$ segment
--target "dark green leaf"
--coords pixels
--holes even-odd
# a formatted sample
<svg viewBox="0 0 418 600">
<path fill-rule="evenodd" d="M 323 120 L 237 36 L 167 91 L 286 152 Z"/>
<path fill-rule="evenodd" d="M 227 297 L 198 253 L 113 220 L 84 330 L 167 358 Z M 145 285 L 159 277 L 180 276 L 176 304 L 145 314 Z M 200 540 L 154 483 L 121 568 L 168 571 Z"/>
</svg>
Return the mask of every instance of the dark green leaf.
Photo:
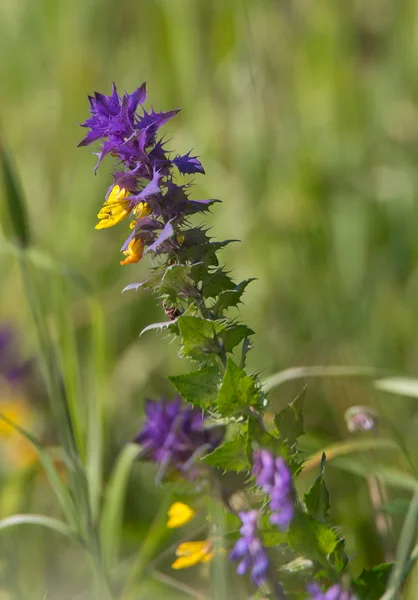
<svg viewBox="0 0 418 600">
<path fill-rule="evenodd" d="M 193 316 L 183 315 L 177 319 L 177 321 L 182 339 L 182 346 L 181 351 L 182 355 L 187 356 L 198 361 L 202 361 L 203 355 L 219 353 L 219 345 L 215 338 L 218 332 L 222 329 L 223 325 L 218 321 L 214 321 Z"/>
<path fill-rule="evenodd" d="M 384 593 L 387 585 L 390 572 L 393 566 L 391 563 L 384 563 L 369 570 L 364 570 L 361 574 L 353 583 L 353 587 L 359 599 L 360 600 L 379 600 Z"/>
<path fill-rule="evenodd" d="M 246 374 L 244 370 L 237 366 L 231 358 L 228 358 L 226 370 L 222 382 L 219 392 L 217 407 L 221 415 L 226 417 L 244 414 L 248 412 L 249 407 L 259 405 L 259 393 L 254 379 Z"/>
<path fill-rule="evenodd" d="M 221 293 L 226 290 L 232 290 L 235 288 L 235 284 L 222 267 L 212 272 L 208 272 L 208 269 L 202 276 L 202 292 L 205 298 L 209 298 L 218 296 Z"/>
<path fill-rule="evenodd" d="M 205 463 L 213 467 L 227 471 L 236 471 L 238 472 L 251 469 L 247 458 L 245 450 L 246 441 L 243 435 L 236 435 L 238 436 L 224 443 L 202 459 Z"/>
<path fill-rule="evenodd" d="M 339 542 L 337 535 L 332 528 L 316 520 L 307 514 L 297 510 L 289 528 L 288 539 L 289 545 L 298 553 L 320 564 L 329 572 L 332 568 L 329 562 L 329 557 L 335 550 Z"/>
<path fill-rule="evenodd" d="M 341 573 L 345 568 L 348 562 L 348 557 L 344 550 L 345 546 L 345 541 L 342 537 L 338 542 L 338 543 L 334 551 L 331 553 L 329 558 L 330 562 L 334 567 L 338 573 Z"/>
<path fill-rule="evenodd" d="M 240 301 L 245 289 L 248 285 L 250 283 L 256 279 L 251 278 L 250 279 L 244 280 L 233 289 L 224 289 L 220 292 L 217 300 L 213 306 L 212 309 L 215 313 L 219 313 L 231 307 L 236 307 Z"/>
<path fill-rule="evenodd" d="M 295 444 L 298 437 L 304 434 L 303 425 L 303 404 L 306 391 L 306 386 L 299 395 L 284 409 L 275 416 L 275 423 L 279 431 L 280 438 L 292 445 Z"/>
<path fill-rule="evenodd" d="M 266 430 L 261 417 L 256 417 L 250 416 L 248 422 L 248 435 L 249 445 L 248 452 L 252 454 L 254 444 L 258 447 L 267 449 L 277 456 L 281 456 L 287 460 L 294 471 L 295 467 L 291 462 L 292 453 L 289 447 L 274 435 Z"/>
<path fill-rule="evenodd" d="M 218 368 L 214 367 L 206 366 L 198 370 L 184 375 L 173 376 L 168 378 L 177 390 L 183 397 L 187 401 L 202 408 L 204 410 L 208 408 L 213 407 L 216 401 L 221 380 Z"/>
<path fill-rule="evenodd" d="M 160 293 L 164 294 L 173 304 L 179 298 L 181 299 L 194 297 L 197 295 L 197 291 L 192 281 L 189 276 L 191 271 L 191 267 L 180 264 L 175 264 L 168 267 L 165 272 L 160 285 L 159 288 Z"/>
<path fill-rule="evenodd" d="M 23 195 L 17 175 L 14 172 L 10 158 L 3 146 L 0 142 L 0 159 L 7 211 L 11 226 L 13 238 L 24 248 L 30 245 L 31 238 L 26 207 Z"/>
<path fill-rule="evenodd" d="M 317 479 L 304 496 L 304 500 L 307 510 L 312 517 L 323 523 L 326 523 L 328 519 L 328 512 L 330 507 L 329 498 L 329 494 L 324 481 L 325 455 L 324 453 L 321 463 L 321 472 Z"/>
<path fill-rule="evenodd" d="M 222 338 L 224 346 L 226 352 L 232 352 L 235 347 L 244 339 L 254 334 L 254 331 L 246 326 L 241 324 L 232 323 L 226 327 L 221 331 L 220 336 Z"/>
</svg>

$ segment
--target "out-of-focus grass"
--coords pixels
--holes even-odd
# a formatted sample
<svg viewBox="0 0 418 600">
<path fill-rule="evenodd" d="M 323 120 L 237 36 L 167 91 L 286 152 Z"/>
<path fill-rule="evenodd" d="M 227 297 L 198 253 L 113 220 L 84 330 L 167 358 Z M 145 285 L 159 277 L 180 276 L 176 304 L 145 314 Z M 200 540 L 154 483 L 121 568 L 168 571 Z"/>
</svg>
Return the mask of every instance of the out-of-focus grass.
<svg viewBox="0 0 418 600">
<path fill-rule="evenodd" d="M 150 102 L 156 109 L 185 108 L 166 128 L 173 149 L 181 153 L 192 147 L 201 157 L 208 175 L 196 177 L 195 197 L 217 197 L 224 201 L 209 219 L 216 238 L 240 238 L 243 242 L 225 249 L 223 258 L 239 278 L 258 277 L 246 293 L 242 315 L 257 332 L 251 366 L 268 374 L 293 366 L 322 364 L 369 365 L 414 375 L 417 363 L 418 236 L 417 189 L 418 112 L 417 43 L 418 4 L 412 1 L 376 0 L 335 3 L 329 1 L 249 0 L 142 0 L 87 0 L 57 1 L 3 0 L 0 19 L 1 134 L 18 164 L 28 202 L 30 223 L 39 252 L 87 280 L 104 315 L 105 351 L 100 389 L 105 395 L 105 479 L 116 450 L 134 435 L 141 418 L 143 397 L 171 392 L 163 377 L 186 367 L 177 363 L 176 348 L 152 333 L 138 341 L 138 333 L 147 323 L 164 318 L 154 300 L 142 292 L 119 294 L 124 285 L 142 279 L 149 263 L 119 268 L 119 248 L 125 235 L 119 228 L 94 232 L 95 216 L 111 179 L 112 161 L 108 159 L 94 178 L 95 159 L 88 150 L 75 148 L 84 133 L 76 124 L 86 119 L 88 93 L 97 90 L 108 93 L 112 80 L 127 91 L 147 80 Z M 373 404 L 392 421 L 416 458 L 416 401 L 382 394 L 357 381 L 339 379 L 310 384 L 307 397 L 307 427 L 323 445 L 346 436 L 343 411 L 352 404 Z M 362 565 L 379 560 L 372 512 L 363 480 L 330 467 L 329 478 L 336 520 L 351 531 L 348 547 Z M 8 534 L 7 564 L 14 564 L 19 577 L 53 585 L 59 542 L 51 535 L 30 531 L 27 548 L 36 548 L 36 560 L 25 560 L 20 545 Z M 64 304 L 78 353 L 87 405 L 95 383 L 89 334 L 92 315 L 84 289 L 72 282 Z M 126 507 L 125 551 L 132 551 L 141 541 L 163 492 L 154 489 L 142 467 L 136 467 Z M 0 317 L 16 322 L 30 351 L 33 346 L 27 308 L 14 259 L 1 244 Z M 65 548 L 63 559 L 75 572 L 68 581 L 83 581 L 83 562 L 76 550 Z M 273 407 L 289 400 L 300 384 L 292 383 L 271 393 Z M 17 504 L 49 504 L 34 482 L 34 491 Z M 394 465 L 404 466 L 400 458 L 391 456 Z M 155 587 L 142 597 L 154 597 Z M 168 586 L 162 593 L 175 597 Z"/>
</svg>

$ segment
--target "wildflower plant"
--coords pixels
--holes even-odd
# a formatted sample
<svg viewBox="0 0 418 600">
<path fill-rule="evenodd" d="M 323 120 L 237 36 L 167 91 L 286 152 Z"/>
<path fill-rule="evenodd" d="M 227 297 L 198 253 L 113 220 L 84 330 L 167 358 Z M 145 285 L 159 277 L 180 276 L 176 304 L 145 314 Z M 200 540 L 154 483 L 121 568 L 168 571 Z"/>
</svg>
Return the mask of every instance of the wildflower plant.
<svg viewBox="0 0 418 600">
<path fill-rule="evenodd" d="M 141 449 L 140 458 L 157 464 L 157 483 L 176 477 L 199 483 L 200 495 L 212 495 L 237 521 L 235 539 L 229 550 L 230 561 L 239 561 L 236 570 L 239 576 L 249 572 L 252 584 L 280 599 L 286 596 L 278 574 L 279 565 L 272 560 L 269 548 L 285 543 L 293 554 L 308 557 L 312 562 L 314 574 L 336 586 L 347 564 L 343 538 L 329 522 L 328 494 L 324 482 L 324 461 L 319 477 L 303 499 L 297 497 L 293 481 L 302 468 L 303 459 L 298 451 L 297 438 L 303 434 L 303 394 L 274 418 L 272 425 L 267 425 L 265 418 L 267 399 L 258 375 L 245 370 L 253 332 L 231 309 L 237 309 L 251 278 L 237 284 L 219 260 L 218 252 L 232 240 L 216 241 L 209 236 L 207 229 L 192 217 L 209 211 L 218 200 L 191 199 L 192 185 L 176 183 L 177 175 L 204 174 L 199 157 L 188 154 L 172 156 L 159 129 L 179 111 L 159 112 L 145 110 L 146 90 L 145 83 L 131 94 L 119 95 L 114 85 L 110 97 L 97 93 L 89 98 L 91 116 L 82 126 L 90 129 L 80 144 L 84 146 L 100 141 L 97 168 L 105 156 L 110 154 L 117 160 L 112 182 L 98 215 L 97 229 L 129 224 L 121 250 L 125 257 L 120 264 L 136 263 L 149 253 L 155 261 L 147 280 L 127 286 L 124 291 L 147 289 L 160 300 L 166 319 L 143 330 L 159 330 L 179 339 L 179 356 L 190 359 L 196 366 L 188 373 L 169 377 L 177 396 L 173 401 L 147 401 L 145 423 L 135 439 Z M 212 542 L 218 532 L 214 523 L 209 529 L 207 541 L 188 541 L 178 547 L 174 569 L 210 561 L 216 552 Z M 229 471 L 241 475 L 236 491 L 244 492 L 246 510 L 233 511 L 226 489 Z M 181 525 L 195 515 L 193 509 L 182 503 L 174 503 L 169 512 L 168 527 Z M 222 544 L 228 545 L 227 535 Z"/>
<path fill-rule="evenodd" d="M 147 400 L 140 430 L 120 453 L 105 487 L 102 474 L 103 434 L 100 402 L 92 394 L 87 411 L 77 403 L 73 385 L 66 385 L 64 362 L 49 330 L 50 317 L 41 298 L 43 284 L 30 268 L 32 236 L 24 206 L 8 155 L 0 147 L 0 153 L 15 248 L 36 327 L 42 366 L 66 472 L 64 482 L 45 446 L 29 430 L 1 411 L 0 423 L 23 437 L 35 451 L 57 498 L 62 519 L 40 515 L 15 515 L 0 521 L 1 530 L 21 524 L 40 524 L 68 537 L 87 553 L 94 573 L 92 594 L 84 597 L 111 600 L 133 598 L 135 578 L 144 573 L 143 557 L 132 561 L 132 572 L 122 581 L 127 562 L 118 570 L 124 492 L 131 464 L 138 460 L 155 464 L 155 482 L 175 491 L 175 502 L 162 509 L 168 530 L 188 530 L 194 519 L 205 518 L 198 536 L 190 534 L 171 551 L 173 571 L 199 566 L 207 572 L 218 569 L 220 563 L 237 585 L 246 585 L 255 598 L 330 600 L 378 600 L 388 586 L 383 600 L 393 600 L 416 557 L 406 519 L 401 558 L 394 568 L 386 563 L 353 576 L 343 534 L 331 520 L 329 494 L 325 482 L 326 456 L 316 462 L 319 471 L 313 484 L 301 494 L 299 475 L 305 468 L 306 455 L 299 450 L 299 439 L 305 432 L 303 409 L 305 390 L 275 415 L 270 408 L 266 389 L 258 375 L 246 366 L 254 331 L 240 320 L 238 309 L 251 278 L 237 283 L 219 259 L 219 252 L 233 240 L 215 241 L 201 222 L 219 200 L 193 198 L 191 182 L 179 184 L 176 177 L 205 174 L 201 161 L 191 151 L 181 155 L 171 152 L 160 128 L 179 113 L 178 109 L 161 112 L 146 109 L 146 84 L 129 94 L 119 95 L 115 84 L 109 97 L 97 92 L 90 98 L 90 117 L 81 125 L 88 130 L 79 146 L 99 145 L 97 169 L 105 157 L 111 157 L 115 164 L 111 183 L 98 210 L 96 229 L 122 228 L 120 265 L 132 265 L 150 255 L 154 263 L 145 281 L 131 283 L 122 291 L 148 290 L 161 302 L 162 321 L 148 325 L 142 332 L 159 331 L 178 342 L 180 358 L 188 359 L 189 373 L 168 376 L 173 388 L 173 399 Z M 20 377 L 22 367 L 9 359 L 7 334 L 0 331 L 0 376 L 11 383 Z M 378 418 L 362 409 L 348 416 L 352 432 L 372 429 Z M 94 305 L 94 339 L 98 357 L 102 347 L 102 325 Z M 71 337 L 68 326 L 59 339 L 65 347 Z M 409 509 L 418 515 L 418 493 Z"/>
</svg>

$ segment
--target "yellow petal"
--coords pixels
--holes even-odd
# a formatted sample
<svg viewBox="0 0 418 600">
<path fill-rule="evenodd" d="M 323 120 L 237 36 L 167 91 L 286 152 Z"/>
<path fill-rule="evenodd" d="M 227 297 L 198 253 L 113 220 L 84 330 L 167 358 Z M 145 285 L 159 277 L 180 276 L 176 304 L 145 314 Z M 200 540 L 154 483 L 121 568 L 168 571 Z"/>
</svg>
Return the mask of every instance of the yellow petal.
<svg viewBox="0 0 418 600">
<path fill-rule="evenodd" d="M 126 257 L 123 261 L 120 261 L 120 264 L 123 265 L 131 263 L 136 263 L 140 261 L 143 255 L 144 249 L 144 241 L 140 238 L 133 238 L 129 243 L 127 249 L 123 252 Z"/>
<path fill-rule="evenodd" d="M 169 518 L 167 524 L 167 528 L 176 528 L 182 526 L 188 522 L 193 519 L 196 513 L 192 508 L 185 504 L 181 502 L 174 502 L 168 511 L 168 516 Z"/>
<path fill-rule="evenodd" d="M 131 211 L 130 202 L 125 200 L 118 203 L 109 204 L 105 203 L 102 208 L 97 215 L 100 220 L 95 228 L 99 229 L 111 227 L 115 225 L 120 222 L 128 216 Z"/>
<path fill-rule="evenodd" d="M 142 218 L 150 215 L 152 211 L 152 210 L 148 203 L 144 202 L 139 202 L 134 208 L 133 212 L 137 218 Z"/>
<path fill-rule="evenodd" d="M 208 539 L 203 541 L 185 542 L 179 545 L 176 550 L 176 554 L 178 557 L 172 565 L 172 569 L 178 569 L 187 568 L 195 565 L 200 562 L 205 563 L 209 562 L 213 556 L 213 552 L 211 552 L 211 543 Z"/>
<path fill-rule="evenodd" d="M 130 191 L 124 188 L 120 188 L 119 185 L 115 185 L 112 189 L 109 195 L 106 200 L 106 203 L 109 204 L 118 203 L 126 199 L 131 194 Z"/>
</svg>

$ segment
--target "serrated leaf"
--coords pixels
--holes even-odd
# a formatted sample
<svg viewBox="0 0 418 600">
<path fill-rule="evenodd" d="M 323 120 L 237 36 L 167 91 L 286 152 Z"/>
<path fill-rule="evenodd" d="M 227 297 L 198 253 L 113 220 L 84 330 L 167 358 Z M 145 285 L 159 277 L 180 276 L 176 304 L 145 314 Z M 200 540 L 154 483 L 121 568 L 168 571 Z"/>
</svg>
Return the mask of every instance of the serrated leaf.
<svg viewBox="0 0 418 600">
<path fill-rule="evenodd" d="M 245 437 L 239 434 L 238 436 L 224 443 L 202 459 L 203 462 L 215 468 L 227 471 L 235 471 L 239 472 L 250 469 L 250 465 L 247 458 L 245 450 Z"/>
<path fill-rule="evenodd" d="M 182 315 L 177 320 L 182 341 L 181 354 L 199 361 L 203 359 L 202 355 L 215 354 L 219 352 L 219 347 L 215 337 L 222 327 L 222 324 L 219 322 L 188 315 Z"/>
<path fill-rule="evenodd" d="M 167 296 L 170 301 L 174 303 L 179 298 L 188 298 L 196 296 L 197 292 L 190 277 L 191 269 L 189 266 L 180 264 L 175 264 L 168 267 L 165 272 L 162 279 L 159 291 Z"/>
<path fill-rule="evenodd" d="M 275 418 L 275 423 L 279 432 L 281 439 L 285 441 L 291 445 L 295 444 L 298 437 L 304 434 L 303 424 L 303 404 L 306 391 L 306 386 L 299 395 L 284 409 L 277 414 Z"/>
<path fill-rule="evenodd" d="M 182 395 L 185 400 L 190 402 L 195 405 L 201 407 L 203 411 L 214 406 L 216 401 L 221 379 L 218 368 L 209 366 L 205 366 L 198 370 L 184 375 L 172 376 L 168 378 L 178 392 Z"/>
<path fill-rule="evenodd" d="M 209 272 L 206 268 L 206 272 L 202 276 L 202 292 L 205 298 L 214 298 L 224 291 L 232 290 L 236 287 L 234 283 L 227 273 L 223 268 L 219 268 L 212 272 Z"/>
<path fill-rule="evenodd" d="M 14 171 L 10 157 L 0 142 L 0 162 L 2 173 L 2 177 L 8 214 L 11 226 L 13 238 L 18 242 L 21 247 L 25 248 L 30 245 L 31 237 L 26 207 L 23 193 L 21 189 L 19 180 Z"/>
<path fill-rule="evenodd" d="M 217 406 L 219 412 L 224 417 L 241 415 L 247 413 L 250 406 L 258 406 L 259 402 L 259 393 L 254 379 L 246 374 L 244 370 L 237 366 L 231 358 L 228 358 L 225 372 L 218 395 Z"/>
<path fill-rule="evenodd" d="M 224 348 L 226 352 L 232 352 L 235 347 L 244 339 L 254 334 L 254 331 L 242 324 L 231 323 L 221 331 L 219 336 L 223 340 Z"/>
<path fill-rule="evenodd" d="M 277 437 L 266 430 L 260 416 L 259 418 L 250 416 L 248 420 L 248 452 L 252 454 L 253 448 L 254 445 L 271 451 L 275 456 L 281 456 L 287 460 L 293 472 L 297 468 L 296 464 L 292 463 L 292 453 L 290 448 Z"/>
<path fill-rule="evenodd" d="M 235 307 L 240 303 L 241 299 L 246 287 L 253 281 L 256 279 L 251 277 L 250 279 L 244 280 L 233 289 L 224 289 L 218 294 L 218 298 L 214 305 L 212 306 L 212 310 L 216 313 L 222 312 L 228 308 Z"/>
<path fill-rule="evenodd" d="M 304 496 L 304 500 L 307 510 L 312 517 L 323 523 L 327 523 L 328 519 L 328 512 L 330 507 L 329 498 L 329 494 L 324 481 L 325 454 L 323 454 L 323 460 L 321 463 L 321 472 L 317 479 Z"/>
<path fill-rule="evenodd" d="M 344 570 L 347 565 L 348 561 L 348 557 L 345 551 L 345 539 L 341 538 L 338 543 L 334 551 L 331 553 L 329 558 L 330 562 L 334 567 L 339 574 Z"/>
<path fill-rule="evenodd" d="M 329 562 L 329 557 L 335 550 L 339 542 L 337 535 L 332 528 L 316 520 L 307 514 L 297 510 L 291 523 L 288 533 L 288 543 L 296 552 L 320 564 L 328 571 L 332 568 Z"/>
<path fill-rule="evenodd" d="M 133 289 L 137 291 L 139 287 L 140 288 L 151 289 L 158 288 L 164 275 L 166 270 L 166 266 L 161 266 L 154 269 L 149 277 L 145 280 L 141 282 L 135 283 L 130 284 L 123 289 L 122 292 L 123 293 L 126 291 Z"/>
<path fill-rule="evenodd" d="M 359 600 L 379 600 L 384 594 L 393 565 L 392 563 L 384 563 L 368 570 L 364 569 L 360 576 L 354 581 L 352 585 L 357 595 Z"/>
<path fill-rule="evenodd" d="M 172 333 L 176 333 L 178 328 L 177 327 L 177 319 L 172 319 L 174 320 L 163 322 L 155 323 L 151 324 L 146 327 L 140 332 L 140 336 L 142 336 L 145 332 L 152 331 L 161 331 L 166 329 L 170 331 Z"/>
</svg>

